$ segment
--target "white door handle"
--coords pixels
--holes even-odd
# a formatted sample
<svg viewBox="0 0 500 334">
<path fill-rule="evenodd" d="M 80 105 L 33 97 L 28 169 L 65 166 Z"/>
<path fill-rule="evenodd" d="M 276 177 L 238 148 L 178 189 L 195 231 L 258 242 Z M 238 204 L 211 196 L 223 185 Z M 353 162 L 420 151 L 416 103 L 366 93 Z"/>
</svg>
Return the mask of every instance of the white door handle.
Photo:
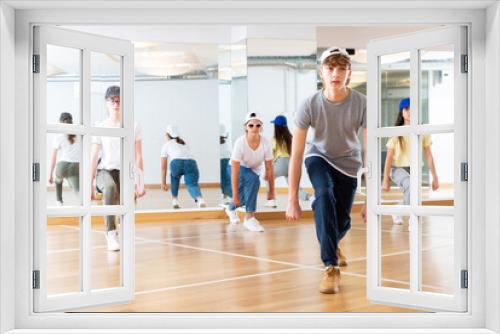
<svg viewBox="0 0 500 334">
<path fill-rule="evenodd" d="M 357 187 L 356 192 L 358 193 L 366 196 L 366 192 L 365 194 L 361 189 L 361 187 L 362 175 L 365 174 L 366 178 L 372 177 L 371 176 L 371 162 L 368 162 L 366 167 L 360 168 L 357 173 Z"/>
</svg>

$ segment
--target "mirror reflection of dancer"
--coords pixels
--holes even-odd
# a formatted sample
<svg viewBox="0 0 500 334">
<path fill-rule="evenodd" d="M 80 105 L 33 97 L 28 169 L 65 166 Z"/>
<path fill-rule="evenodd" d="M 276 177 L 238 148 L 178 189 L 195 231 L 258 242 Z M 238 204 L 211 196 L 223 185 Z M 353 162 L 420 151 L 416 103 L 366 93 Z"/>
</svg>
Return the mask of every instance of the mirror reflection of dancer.
<svg viewBox="0 0 500 334">
<path fill-rule="evenodd" d="M 228 168 L 230 160 L 231 154 L 231 147 L 229 141 L 229 136 L 225 126 L 222 124 L 220 124 L 219 134 L 220 152 L 220 185 L 222 194 L 222 198 L 221 205 L 225 206 L 230 204 L 232 196 L 231 182 L 231 178 L 230 169 Z"/>
<path fill-rule="evenodd" d="M 389 178 L 399 187 L 403 190 L 403 199 L 402 203 L 405 205 L 410 205 L 410 159 L 409 154 L 410 140 L 408 136 L 397 136 L 389 139 L 386 145 L 387 149 L 382 186 L 382 190 L 386 192 L 390 191 L 390 182 Z M 422 135 L 421 139 L 424 155 L 432 175 L 432 191 L 439 189 L 439 183 L 431 148 L 432 141 L 430 135 Z M 400 101 L 398 115 L 396 121 L 395 126 L 410 126 L 410 98 L 405 98 Z M 392 215 L 393 223 L 400 226 L 403 222 L 402 217 L 397 215 Z"/>
<path fill-rule="evenodd" d="M 171 183 L 172 205 L 173 209 L 179 209 L 180 205 L 178 199 L 178 195 L 181 177 L 184 176 L 184 180 L 188 191 L 191 196 L 195 201 L 198 207 L 202 208 L 206 206 L 204 199 L 203 199 L 199 185 L 199 170 L 196 162 L 188 146 L 180 136 L 179 131 L 176 126 L 168 125 L 165 131 L 165 136 L 167 140 L 161 150 L 161 186 L 163 191 L 167 191 L 166 179 L 168 159 L 170 159 L 170 175 Z"/>
<path fill-rule="evenodd" d="M 288 174 L 292 142 L 292 135 L 289 130 L 287 124 L 287 118 L 283 115 L 279 115 L 270 123 L 274 123 L 274 135 L 272 140 L 273 156 L 274 157 L 273 164 L 274 176 L 275 180 L 280 177 L 285 177 L 287 184 L 289 184 Z M 306 201 L 310 200 L 311 195 L 299 187 L 299 199 Z M 268 200 L 264 206 L 277 208 L 277 202 L 275 198 L 271 198 L 268 194 Z M 266 179 L 266 187 L 269 188 L 267 183 Z"/>
<path fill-rule="evenodd" d="M 120 181 L 121 157 L 121 138 L 117 137 L 101 136 L 94 136 L 92 139 L 91 154 L 91 199 L 95 201 L 96 197 L 94 186 L 94 178 L 95 180 L 95 185 L 103 194 L 103 200 L 105 205 L 120 205 Z M 106 105 L 108 112 L 108 118 L 96 125 L 97 127 L 112 128 L 121 128 L 121 110 L 120 87 L 116 86 L 111 86 L 106 90 L 105 97 Z M 117 252 L 120 248 L 119 237 L 115 221 L 115 216 L 105 216 L 105 230 L 108 250 Z M 135 144 L 135 168 L 143 171 L 142 144 L 142 136 L 140 126 L 136 123 L 134 124 Z M 138 198 L 138 193 L 134 195 Z"/>
<path fill-rule="evenodd" d="M 300 106 L 295 118 L 296 128 L 294 132 L 289 176 L 290 180 L 289 202 L 286 215 L 289 220 L 300 219 L 301 210 L 298 198 L 298 192 L 307 133 L 309 127 L 314 128 L 314 135 L 308 144 L 305 156 L 305 165 L 315 192 L 315 199 L 312 205 L 317 236 L 320 244 L 321 259 L 326 268 L 319 286 L 320 293 L 338 293 L 340 281 L 340 266 L 347 265 L 347 261 L 338 244 L 349 230 L 351 226 L 350 214 L 357 185 L 357 172 L 362 165 L 361 148 L 358 138 L 358 130 L 363 127 L 363 142 L 366 149 L 366 96 L 348 87 L 351 74 L 351 62 L 346 50 L 334 47 L 326 50 L 321 56 L 320 74 L 325 88 L 306 99 Z"/>
<path fill-rule="evenodd" d="M 260 176 L 263 163 L 265 166 L 265 178 L 270 180 L 269 193 L 274 199 L 274 176 L 272 163 L 273 159 L 271 144 L 261 133 L 263 123 L 260 117 L 256 113 L 252 112 L 246 115 L 244 124 L 246 133 L 235 141 L 231 158 L 231 174 L 233 201 L 225 211 L 228 216 L 230 221 L 229 230 L 234 229 L 240 221 L 235 209 L 245 205 L 246 213 L 245 219 L 243 224 L 246 229 L 253 232 L 263 232 L 264 228 L 260 224 L 255 215 L 257 204 L 257 198 L 260 185 Z"/>
<path fill-rule="evenodd" d="M 62 195 L 63 191 L 63 181 L 65 178 L 75 193 L 79 193 L 79 166 L 81 149 L 79 140 L 77 135 L 72 134 L 58 134 L 54 139 L 52 145 L 51 162 L 49 170 L 49 176 L 48 180 L 49 184 L 55 183 L 56 197 L 58 205 L 63 206 L 63 199 Z M 60 123 L 73 124 L 73 119 L 70 113 L 65 112 L 60 114 Z M 54 168 L 55 170 L 55 180 L 54 177 Z"/>
</svg>

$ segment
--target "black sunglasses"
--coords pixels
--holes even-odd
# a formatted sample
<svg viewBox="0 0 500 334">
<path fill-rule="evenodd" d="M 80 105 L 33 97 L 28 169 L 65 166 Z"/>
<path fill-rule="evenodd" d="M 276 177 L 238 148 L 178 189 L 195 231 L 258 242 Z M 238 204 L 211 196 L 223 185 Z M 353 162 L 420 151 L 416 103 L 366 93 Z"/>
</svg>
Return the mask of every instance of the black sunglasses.
<svg viewBox="0 0 500 334">
<path fill-rule="evenodd" d="M 253 128 L 254 126 L 258 128 L 262 127 L 261 126 L 261 124 L 248 124 L 248 127 Z"/>
</svg>

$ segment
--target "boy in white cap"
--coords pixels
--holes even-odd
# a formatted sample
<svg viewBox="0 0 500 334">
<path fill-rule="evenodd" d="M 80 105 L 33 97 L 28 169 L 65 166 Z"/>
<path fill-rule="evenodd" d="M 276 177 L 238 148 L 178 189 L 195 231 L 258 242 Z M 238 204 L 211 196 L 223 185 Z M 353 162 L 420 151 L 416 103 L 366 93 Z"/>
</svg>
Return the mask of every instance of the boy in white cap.
<svg viewBox="0 0 500 334">
<path fill-rule="evenodd" d="M 167 191 L 166 178 L 168 158 L 170 161 L 170 174 L 171 184 L 172 206 L 175 210 L 180 208 L 178 197 L 179 187 L 181 177 L 184 176 L 184 180 L 189 193 L 196 203 L 199 208 L 205 207 L 206 205 L 201 193 L 199 185 L 199 170 L 196 162 L 189 148 L 181 137 L 178 128 L 173 125 L 167 125 L 165 131 L 166 141 L 161 150 L 161 187 L 163 191 Z"/>
<path fill-rule="evenodd" d="M 286 215 L 289 220 L 300 219 L 301 210 L 298 198 L 299 183 L 301 174 L 301 166 L 305 150 L 305 165 L 315 192 L 315 199 L 312 205 L 317 235 L 320 244 L 321 258 L 326 268 L 319 287 L 320 293 L 339 293 L 340 267 L 348 264 L 339 246 L 339 242 L 346 234 L 350 228 L 351 222 L 350 214 L 357 185 L 357 171 L 362 166 L 361 147 L 358 138 L 358 129 L 363 128 L 363 142 L 366 149 L 366 96 L 348 87 L 352 70 L 350 57 L 346 51 L 337 47 L 332 47 L 323 52 L 320 59 L 321 63 L 320 74 L 323 81 L 323 88 L 302 102 L 296 115 L 289 175 L 290 184 L 289 201 Z M 315 129 L 312 139 L 306 143 L 308 127 Z"/>
<path fill-rule="evenodd" d="M 236 207 L 245 206 L 246 212 L 246 216 L 243 225 L 247 230 L 255 232 L 263 232 L 264 230 L 255 216 L 257 201 L 257 197 L 260 185 L 260 175 L 262 172 L 262 165 L 265 164 L 265 171 L 266 179 L 269 180 L 269 195 L 274 199 L 274 185 L 273 160 L 272 147 L 270 141 L 261 135 L 261 132 L 263 123 L 256 113 L 252 112 L 246 115 L 244 124 L 246 133 L 236 140 L 231 157 L 231 175 L 233 199 L 226 211 L 230 221 L 230 227 L 234 228 L 235 224 L 239 223 L 239 218 L 236 212 Z"/>
</svg>

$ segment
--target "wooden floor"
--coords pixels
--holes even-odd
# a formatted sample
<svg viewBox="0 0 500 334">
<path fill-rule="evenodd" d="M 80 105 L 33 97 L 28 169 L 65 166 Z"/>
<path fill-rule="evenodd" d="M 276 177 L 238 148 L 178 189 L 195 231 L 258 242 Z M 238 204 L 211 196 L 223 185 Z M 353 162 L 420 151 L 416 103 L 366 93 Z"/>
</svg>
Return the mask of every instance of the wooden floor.
<svg viewBox="0 0 500 334">
<path fill-rule="evenodd" d="M 349 259 L 349 266 L 342 269 L 341 293 L 336 295 L 321 295 L 317 289 L 323 270 L 319 256 L 319 249 L 312 219 L 306 219 L 296 223 L 288 223 L 284 219 L 261 221 L 266 230 L 263 234 L 245 231 L 242 226 L 236 231 L 227 231 L 227 221 L 222 219 L 140 223 L 136 225 L 135 274 L 136 287 L 135 298 L 131 303 L 77 311 L 120 312 L 413 312 L 413 310 L 373 304 L 366 299 L 366 230 L 357 213 L 353 213 L 353 228 L 344 240 L 344 250 Z M 79 290 L 79 231 L 78 226 L 68 224 L 48 225 L 48 289 L 51 294 L 73 292 Z M 445 293 L 450 291 L 453 222 L 430 218 L 422 223 L 423 230 L 422 234 L 424 267 L 423 278 L 424 290 Z M 402 225 L 393 225 L 390 217 L 384 217 L 382 236 L 382 285 L 409 288 L 409 235 L 407 221 Z M 101 223 L 94 226 L 93 240 L 93 288 L 115 287 L 119 284 L 119 252 L 106 251 Z"/>
</svg>

